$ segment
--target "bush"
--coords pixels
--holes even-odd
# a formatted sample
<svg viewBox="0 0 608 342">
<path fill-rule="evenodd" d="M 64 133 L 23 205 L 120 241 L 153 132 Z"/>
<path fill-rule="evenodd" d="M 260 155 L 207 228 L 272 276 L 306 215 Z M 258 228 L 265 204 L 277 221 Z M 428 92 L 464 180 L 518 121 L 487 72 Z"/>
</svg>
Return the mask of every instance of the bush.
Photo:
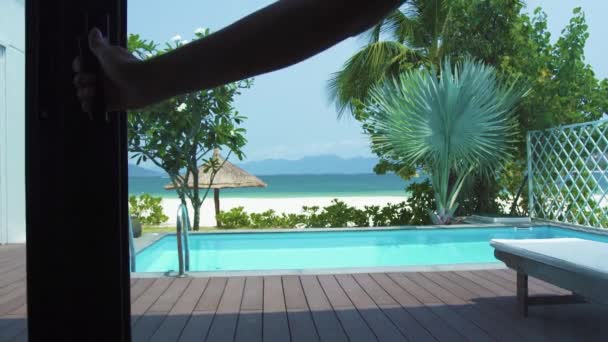
<svg viewBox="0 0 608 342">
<path fill-rule="evenodd" d="M 381 227 L 394 226 L 407 225 L 411 224 L 412 213 L 405 201 L 397 204 L 388 204 L 384 207 L 374 206 L 365 206 L 365 212 L 374 227 Z"/>
<path fill-rule="evenodd" d="M 129 202 L 130 214 L 143 224 L 148 225 L 158 225 L 168 221 L 169 217 L 164 215 L 161 203 L 162 199 L 161 197 L 154 197 L 148 194 L 143 194 L 138 197 L 134 195 L 129 197 Z"/>
<path fill-rule="evenodd" d="M 222 211 L 218 216 L 223 228 L 294 228 L 298 225 L 313 228 L 356 227 L 380 227 L 419 224 L 420 218 L 413 224 L 415 216 L 410 208 L 411 204 L 404 202 L 396 204 L 388 204 L 382 207 L 378 206 L 366 206 L 363 210 L 349 206 L 344 202 L 334 198 L 329 206 L 322 208 L 318 206 L 303 206 L 303 214 L 284 214 L 278 215 L 273 209 L 260 213 L 246 213 L 243 207 L 234 208 L 227 212 Z M 428 222 L 428 213 L 425 208 L 424 217 Z M 417 196 L 421 197 L 429 195 L 424 193 Z"/>
<path fill-rule="evenodd" d="M 251 226 L 251 222 L 248 214 L 244 211 L 244 207 L 237 207 L 229 210 L 228 212 L 222 211 L 217 215 L 217 220 L 222 223 L 222 228 L 242 228 Z"/>
<path fill-rule="evenodd" d="M 332 199 L 332 204 L 319 211 L 321 209 L 317 206 L 308 207 L 304 206 L 303 210 L 307 219 L 305 223 L 307 227 L 329 228 L 332 227 L 369 226 L 368 220 L 365 214 L 362 210 L 352 207 L 350 207 L 345 203 L 336 199 Z"/>
<path fill-rule="evenodd" d="M 411 214 L 408 224 L 415 225 L 427 225 L 432 223 L 429 215 L 429 211 L 436 211 L 436 206 L 433 188 L 429 180 L 426 181 L 418 183 L 411 183 L 406 189 L 410 194 L 407 203 L 408 207 L 410 208 Z"/>
</svg>

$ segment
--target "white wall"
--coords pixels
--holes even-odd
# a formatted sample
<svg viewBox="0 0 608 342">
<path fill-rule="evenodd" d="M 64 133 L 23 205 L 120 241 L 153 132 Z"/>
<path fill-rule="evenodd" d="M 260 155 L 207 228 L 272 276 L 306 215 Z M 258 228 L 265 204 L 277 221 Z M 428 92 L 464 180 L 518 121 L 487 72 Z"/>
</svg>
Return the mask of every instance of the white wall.
<svg viewBox="0 0 608 342">
<path fill-rule="evenodd" d="M 0 0 L 0 51 L 0 104 L 0 243 L 16 243 L 25 241 L 25 54 L 25 25 L 24 0 Z"/>
</svg>

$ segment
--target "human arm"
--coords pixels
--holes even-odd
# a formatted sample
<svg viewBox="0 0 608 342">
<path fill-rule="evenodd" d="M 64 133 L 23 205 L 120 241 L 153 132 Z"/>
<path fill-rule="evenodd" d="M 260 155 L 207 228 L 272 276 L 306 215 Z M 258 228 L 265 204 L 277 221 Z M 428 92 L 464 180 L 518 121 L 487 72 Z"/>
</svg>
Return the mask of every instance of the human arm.
<svg viewBox="0 0 608 342">
<path fill-rule="evenodd" d="M 392 10 L 401 4 L 403 0 L 281 0 L 253 13 L 215 33 L 157 57 L 144 61 L 138 60 L 121 48 L 107 44 L 98 32 L 92 32 L 89 38 L 91 49 L 98 58 L 107 78 L 104 82 L 107 106 L 110 110 L 142 107 L 176 95 L 216 86 L 283 68 L 308 58 L 328 48 L 349 37 L 362 32 L 376 23 Z M 75 81 L 83 107 L 90 105 L 90 101 L 95 92 L 91 75 L 80 73 L 79 64 L 75 63 L 76 76 Z"/>
</svg>

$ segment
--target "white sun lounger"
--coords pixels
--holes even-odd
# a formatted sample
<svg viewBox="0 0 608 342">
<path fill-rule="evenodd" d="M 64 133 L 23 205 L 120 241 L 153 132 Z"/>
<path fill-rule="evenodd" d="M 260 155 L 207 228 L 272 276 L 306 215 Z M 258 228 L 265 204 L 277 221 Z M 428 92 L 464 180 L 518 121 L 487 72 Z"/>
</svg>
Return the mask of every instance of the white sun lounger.
<svg viewBox="0 0 608 342">
<path fill-rule="evenodd" d="M 580 303 L 585 301 L 608 304 L 608 243 L 573 238 L 551 239 L 510 240 L 494 239 L 490 243 L 495 249 L 495 257 L 517 272 L 517 295 L 519 310 L 523 315 L 527 317 L 529 305 L 538 305 Z M 532 276 L 573 292 L 572 296 L 558 296 L 528 297 L 528 275 Z"/>
</svg>

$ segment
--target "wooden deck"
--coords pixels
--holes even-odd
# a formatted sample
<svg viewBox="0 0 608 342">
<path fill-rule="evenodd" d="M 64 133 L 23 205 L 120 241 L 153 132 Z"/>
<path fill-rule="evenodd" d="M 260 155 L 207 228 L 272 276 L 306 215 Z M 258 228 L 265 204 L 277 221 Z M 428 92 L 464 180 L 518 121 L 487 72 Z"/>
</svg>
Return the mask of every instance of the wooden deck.
<svg viewBox="0 0 608 342">
<path fill-rule="evenodd" d="M 587 304 L 531 308 L 529 319 L 519 318 L 515 311 L 515 274 L 507 270 L 476 271 L 305 276 L 206 278 L 144 278 L 131 280 L 133 341 L 331 341 L 608 341 L 608 308 Z M 24 246 L 0 246 L 0 341 L 27 341 Z M 565 294 L 564 290 L 531 278 L 530 294 Z"/>
</svg>

